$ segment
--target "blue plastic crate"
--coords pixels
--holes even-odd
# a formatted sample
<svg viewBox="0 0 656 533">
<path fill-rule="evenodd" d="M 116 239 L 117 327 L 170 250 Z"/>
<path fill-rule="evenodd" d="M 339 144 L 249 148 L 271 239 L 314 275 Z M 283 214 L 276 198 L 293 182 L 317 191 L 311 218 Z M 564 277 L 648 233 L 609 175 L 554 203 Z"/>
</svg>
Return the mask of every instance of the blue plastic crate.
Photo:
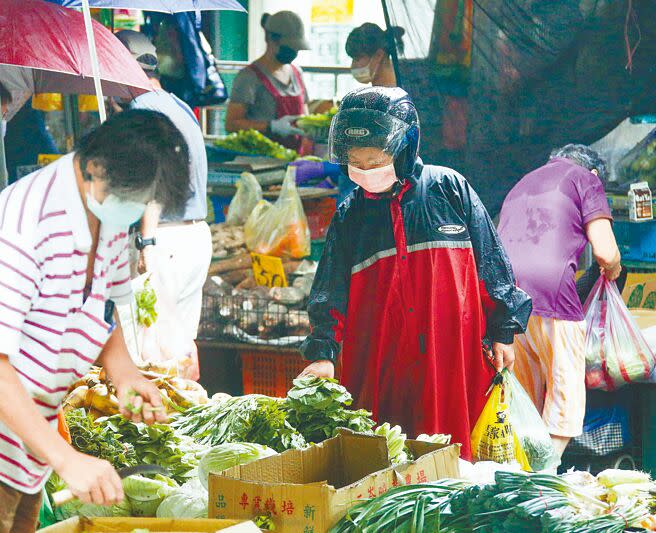
<svg viewBox="0 0 656 533">
<path fill-rule="evenodd" d="M 628 261 L 651 262 L 656 264 L 656 221 L 637 223 L 619 220 L 614 222 L 614 231 L 623 260 Z"/>
</svg>

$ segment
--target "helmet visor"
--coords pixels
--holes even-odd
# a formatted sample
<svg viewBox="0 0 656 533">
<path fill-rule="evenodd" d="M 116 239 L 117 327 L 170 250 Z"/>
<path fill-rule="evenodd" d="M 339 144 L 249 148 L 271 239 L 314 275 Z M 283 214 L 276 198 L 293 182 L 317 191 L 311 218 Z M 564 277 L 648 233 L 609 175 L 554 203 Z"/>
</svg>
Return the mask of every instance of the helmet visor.
<svg viewBox="0 0 656 533">
<path fill-rule="evenodd" d="M 355 148 L 376 148 L 396 159 L 407 145 L 406 134 L 410 128 L 408 124 L 394 117 L 380 111 L 364 109 L 347 109 L 336 114 L 332 121 L 329 139 L 329 154 L 331 162 L 341 165 L 349 165 L 349 153 Z"/>
</svg>

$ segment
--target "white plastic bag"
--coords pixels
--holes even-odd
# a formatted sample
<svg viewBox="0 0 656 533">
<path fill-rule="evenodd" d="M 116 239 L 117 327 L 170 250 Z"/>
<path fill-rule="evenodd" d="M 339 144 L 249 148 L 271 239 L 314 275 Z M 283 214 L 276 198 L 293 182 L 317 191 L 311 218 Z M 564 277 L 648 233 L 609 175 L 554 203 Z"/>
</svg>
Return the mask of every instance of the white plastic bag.
<svg viewBox="0 0 656 533">
<path fill-rule="evenodd" d="M 237 191 L 229 206 L 226 218 L 226 224 L 231 226 L 240 225 L 244 225 L 255 207 L 263 198 L 262 189 L 256 178 L 252 173 L 243 172 L 237 186 Z"/>
</svg>

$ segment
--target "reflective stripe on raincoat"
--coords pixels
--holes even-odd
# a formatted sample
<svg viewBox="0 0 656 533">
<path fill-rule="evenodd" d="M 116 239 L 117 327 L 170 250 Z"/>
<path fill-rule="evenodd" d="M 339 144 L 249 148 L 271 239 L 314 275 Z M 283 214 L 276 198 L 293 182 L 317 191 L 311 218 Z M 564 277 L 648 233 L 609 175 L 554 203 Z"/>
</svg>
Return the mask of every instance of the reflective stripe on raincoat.
<svg viewBox="0 0 656 533">
<path fill-rule="evenodd" d="M 312 361 L 325 359 L 336 361 L 341 352 L 342 382 L 354 396 L 354 405 L 371 410 L 377 420 L 400 424 L 412 438 L 421 433 L 450 433 L 462 446 L 462 457 L 470 458 L 470 433 L 483 407 L 494 372 L 482 348 L 484 340 L 512 344 L 514 335 L 524 331 L 531 311 L 530 297 L 516 287 L 511 267 L 495 229 L 480 199 L 462 176 L 448 168 L 422 165 L 420 161 L 400 194 L 394 198 L 372 195 L 358 189 L 341 205 L 333 219 L 308 306 L 313 331 L 300 348 L 305 358 Z"/>
</svg>

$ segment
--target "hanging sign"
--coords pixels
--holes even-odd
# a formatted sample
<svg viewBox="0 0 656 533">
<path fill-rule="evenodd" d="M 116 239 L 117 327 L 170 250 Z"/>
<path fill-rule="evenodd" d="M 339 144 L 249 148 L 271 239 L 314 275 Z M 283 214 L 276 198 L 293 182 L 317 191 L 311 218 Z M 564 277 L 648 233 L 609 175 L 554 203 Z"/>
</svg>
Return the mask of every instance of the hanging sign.
<svg viewBox="0 0 656 533">
<path fill-rule="evenodd" d="M 354 0 L 313 0 L 312 4 L 311 23 L 328 24 L 344 24 L 349 23 L 353 20 L 354 6 Z"/>
</svg>

